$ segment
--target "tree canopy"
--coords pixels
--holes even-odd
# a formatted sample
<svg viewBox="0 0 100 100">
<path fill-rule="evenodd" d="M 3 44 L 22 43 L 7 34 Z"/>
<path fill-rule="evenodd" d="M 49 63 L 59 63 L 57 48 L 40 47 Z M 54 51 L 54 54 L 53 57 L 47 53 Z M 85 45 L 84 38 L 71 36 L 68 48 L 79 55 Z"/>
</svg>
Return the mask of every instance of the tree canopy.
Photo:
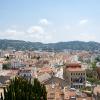
<svg viewBox="0 0 100 100">
<path fill-rule="evenodd" d="M 42 84 L 36 79 L 34 79 L 34 84 L 31 84 L 31 82 L 27 80 L 22 78 L 16 77 L 15 79 L 11 80 L 10 85 L 6 88 L 4 88 L 4 98 L 1 98 L 1 100 L 47 100 L 47 94 L 45 86 Z"/>
<path fill-rule="evenodd" d="M 85 50 L 89 51 L 89 50 L 91 51 L 100 50 L 100 43 L 90 41 L 90 42 L 75 41 L 64 42 L 52 43 L 44 44 L 40 42 L 30 42 L 18 40 L 14 40 L 0 39 L 0 49 L 5 50 L 10 48 L 16 50 L 42 50 L 51 51 L 53 50 L 58 51 L 62 51 L 67 49 L 70 50 Z"/>
<path fill-rule="evenodd" d="M 4 63 L 3 65 L 3 69 L 6 70 L 10 69 L 11 64 L 9 63 Z"/>
</svg>

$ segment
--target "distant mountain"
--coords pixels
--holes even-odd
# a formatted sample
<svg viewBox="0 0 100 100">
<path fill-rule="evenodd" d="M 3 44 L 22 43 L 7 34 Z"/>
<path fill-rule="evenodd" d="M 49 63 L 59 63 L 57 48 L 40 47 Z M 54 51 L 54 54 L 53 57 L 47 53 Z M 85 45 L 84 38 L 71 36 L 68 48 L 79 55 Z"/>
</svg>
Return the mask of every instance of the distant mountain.
<svg viewBox="0 0 100 100">
<path fill-rule="evenodd" d="M 64 42 L 52 43 L 44 44 L 40 42 L 29 42 L 18 40 L 13 40 L 1 39 L 0 42 L 0 49 L 4 49 L 3 50 L 10 48 L 17 50 L 53 50 L 60 51 L 68 49 L 69 50 L 89 50 L 93 51 L 96 50 L 100 50 L 100 43 L 91 41 L 90 42 L 76 41 Z"/>
</svg>

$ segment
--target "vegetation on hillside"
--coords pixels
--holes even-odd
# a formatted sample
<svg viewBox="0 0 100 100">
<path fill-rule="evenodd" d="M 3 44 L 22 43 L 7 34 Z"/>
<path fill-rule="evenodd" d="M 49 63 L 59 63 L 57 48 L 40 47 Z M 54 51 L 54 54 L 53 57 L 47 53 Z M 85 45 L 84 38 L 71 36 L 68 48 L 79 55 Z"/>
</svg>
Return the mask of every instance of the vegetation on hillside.
<svg viewBox="0 0 100 100">
<path fill-rule="evenodd" d="M 0 49 L 3 49 L 4 50 L 9 48 L 17 50 L 46 50 L 53 51 L 51 50 L 61 51 L 66 49 L 77 50 L 100 50 L 100 43 L 94 42 L 88 42 L 76 41 L 64 42 L 52 43 L 44 44 L 40 42 L 29 42 L 17 40 L 0 40 Z"/>
</svg>

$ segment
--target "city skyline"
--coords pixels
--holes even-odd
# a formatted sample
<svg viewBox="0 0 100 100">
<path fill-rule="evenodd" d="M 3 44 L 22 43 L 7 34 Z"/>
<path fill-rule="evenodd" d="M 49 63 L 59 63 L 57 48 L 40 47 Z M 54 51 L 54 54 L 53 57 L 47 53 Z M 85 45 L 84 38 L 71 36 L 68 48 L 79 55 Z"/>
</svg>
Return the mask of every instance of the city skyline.
<svg viewBox="0 0 100 100">
<path fill-rule="evenodd" d="M 94 0 L 70 0 L 47 0 L 49 1 L 43 0 L 0 0 L 0 39 L 9 39 L 22 40 L 34 42 L 40 42 L 47 43 L 65 41 L 72 41 L 76 40 L 83 41 L 93 41 L 100 42 L 99 35 L 100 37 L 100 27 L 99 29 L 100 23 L 100 18 L 99 20 L 100 14 L 100 6 L 99 8 L 100 1 L 98 0 L 94 1 Z"/>
</svg>

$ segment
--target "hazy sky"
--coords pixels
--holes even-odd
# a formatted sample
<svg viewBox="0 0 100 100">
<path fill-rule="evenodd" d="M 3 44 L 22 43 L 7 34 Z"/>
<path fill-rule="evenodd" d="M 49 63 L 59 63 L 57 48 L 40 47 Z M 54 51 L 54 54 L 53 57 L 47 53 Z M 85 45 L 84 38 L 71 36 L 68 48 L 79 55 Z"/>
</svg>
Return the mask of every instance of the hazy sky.
<svg viewBox="0 0 100 100">
<path fill-rule="evenodd" d="M 0 0 L 0 38 L 3 39 L 13 39 L 31 41 L 37 41 L 46 43 L 50 42 L 67 41 L 79 40 L 84 41 L 95 41 L 100 42 L 100 0 Z"/>
</svg>

